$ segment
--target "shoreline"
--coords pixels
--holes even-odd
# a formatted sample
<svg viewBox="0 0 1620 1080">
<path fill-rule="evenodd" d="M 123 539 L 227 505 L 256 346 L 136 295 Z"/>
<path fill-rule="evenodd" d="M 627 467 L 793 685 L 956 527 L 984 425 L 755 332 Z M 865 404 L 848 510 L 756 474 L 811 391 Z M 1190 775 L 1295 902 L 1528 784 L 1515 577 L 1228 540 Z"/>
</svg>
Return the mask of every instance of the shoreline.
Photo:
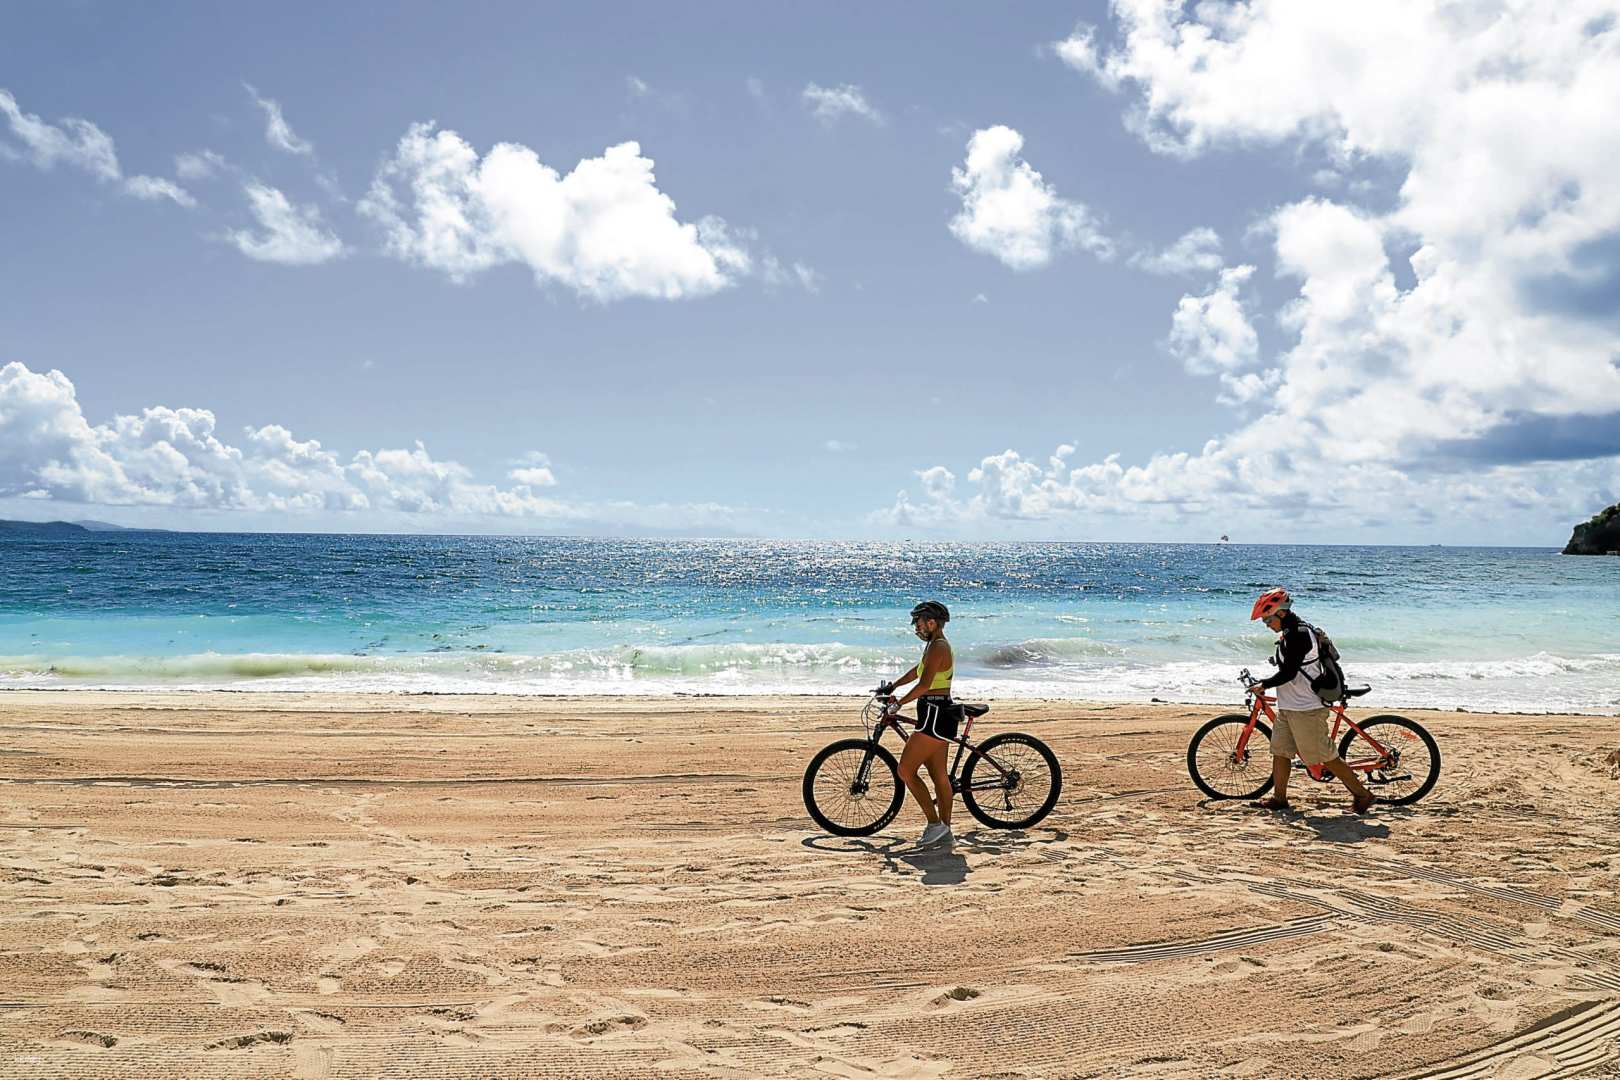
<svg viewBox="0 0 1620 1080">
<path fill-rule="evenodd" d="M 0 701 L 33 694 L 57 696 L 90 695 L 104 703 L 120 697 L 169 697 L 191 701 L 214 694 L 237 700 L 287 698 L 297 701 L 374 700 L 380 704 L 408 699 L 564 703 L 632 703 L 640 705 L 675 704 L 686 702 L 732 702 L 751 709 L 776 700 L 802 704 L 833 703 L 844 706 L 865 701 L 870 695 L 864 692 L 724 692 L 672 691 L 667 693 L 569 692 L 558 693 L 487 691 L 382 690 L 186 687 L 0 687 Z M 1247 701 L 1218 702 L 1162 699 L 1107 699 L 1055 696 L 1005 696 L 961 694 L 959 700 L 1018 706 L 1042 704 L 1067 709 L 1100 708 L 1196 708 L 1247 713 Z M 1620 718 L 1620 707 L 1612 711 L 1528 710 L 1388 704 L 1352 705 L 1347 711 L 1351 718 L 1395 711 L 1414 716 L 1449 717 L 1564 717 L 1595 720 Z"/>
</svg>

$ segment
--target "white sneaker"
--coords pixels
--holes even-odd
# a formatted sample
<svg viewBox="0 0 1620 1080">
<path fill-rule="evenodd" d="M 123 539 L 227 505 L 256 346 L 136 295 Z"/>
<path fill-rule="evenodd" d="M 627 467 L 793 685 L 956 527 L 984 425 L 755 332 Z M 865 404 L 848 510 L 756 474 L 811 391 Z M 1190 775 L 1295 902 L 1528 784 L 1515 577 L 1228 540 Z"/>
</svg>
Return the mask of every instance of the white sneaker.
<svg viewBox="0 0 1620 1080">
<path fill-rule="evenodd" d="M 950 830 L 941 822 L 933 822 L 928 824 L 918 840 L 918 847 L 930 846 L 940 840 L 943 834 L 947 834 Z"/>
</svg>

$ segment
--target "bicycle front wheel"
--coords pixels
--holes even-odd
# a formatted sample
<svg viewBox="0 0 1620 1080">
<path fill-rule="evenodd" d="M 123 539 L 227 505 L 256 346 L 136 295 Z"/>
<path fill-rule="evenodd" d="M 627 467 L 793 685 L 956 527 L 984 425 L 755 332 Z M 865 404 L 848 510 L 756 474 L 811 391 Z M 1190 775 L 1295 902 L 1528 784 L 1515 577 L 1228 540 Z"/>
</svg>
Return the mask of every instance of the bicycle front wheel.
<svg viewBox="0 0 1620 1080">
<path fill-rule="evenodd" d="M 1342 737 L 1338 754 L 1351 769 L 1361 774 L 1366 784 L 1380 802 L 1391 805 L 1406 805 L 1416 801 L 1431 791 L 1439 777 L 1441 757 L 1436 742 L 1426 730 L 1415 722 L 1402 716 L 1390 714 L 1375 716 L 1357 725 L 1363 734 L 1352 729 Z"/>
<path fill-rule="evenodd" d="M 1040 740 L 1022 733 L 1002 733 L 985 740 L 970 757 L 961 780 L 960 793 L 969 812 L 982 823 L 991 828 L 1021 829 L 1033 826 L 1051 811 L 1061 792 L 1061 769 L 1054 753 Z"/>
<path fill-rule="evenodd" d="M 1206 723 L 1193 737 L 1187 751 L 1187 762 L 1190 775 L 1197 787 L 1212 799 L 1256 798 L 1272 787 L 1271 731 L 1265 723 L 1257 721 L 1241 753 L 1237 744 L 1250 719 L 1247 714 L 1226 714 Z"/>
<path fill-rule="evenodd" d="M 897 761 L 889 751 L 875 742 L 862 739 L 846 739 L 832 743 L 817 753 L 808 766 L 803 781 L 803 795 L 805 806 L 813 820 L 828 833 L 841 836 L 864 836 L 876 833 L 892 822 L 901 809 L 905 790 L 899 778 Z"/>
</svg>

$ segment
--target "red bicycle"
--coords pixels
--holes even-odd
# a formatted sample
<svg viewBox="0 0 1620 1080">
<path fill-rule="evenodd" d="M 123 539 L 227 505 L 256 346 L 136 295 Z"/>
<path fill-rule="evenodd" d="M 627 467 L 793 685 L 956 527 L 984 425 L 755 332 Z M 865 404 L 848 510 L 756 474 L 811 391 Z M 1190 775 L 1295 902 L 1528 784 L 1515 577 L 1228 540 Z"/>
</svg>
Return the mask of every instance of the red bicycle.
<svg viewBox="0 0 1620 1080">
<path fill-rule="evenodd" d="M 1358 724 L 1346 715 L 1347 700 L 1370 692 L 1370 686 L 1346 688 L 1343 699 L 1329 706 L 1334 715 L 1330 737 L 1348 768 L 1359 773 L 1381 803 L 1389 805 L 1411 804 L 1430 792 L 1439 777 L 1441 757 L 1435 740 L 1422 726 L 1408 718 L 1392 714 L 1376 715 Z M 1247 668 L 1239 676 L 1252 702 L 1248 714 L 1225 714 L 1204 724 L 1193 737 L 1187 751 L 1188 768 L 1195 785 L 1213 799 L 1257 798 L 1272 787 L 1271 725 L 1276 723 L 1275 698 L 1265 696 Z M 1306 772 L 1315 782 L 1330 782 L 1335 778 L 1325 767 L 1305 765 Z"/>
</svg>

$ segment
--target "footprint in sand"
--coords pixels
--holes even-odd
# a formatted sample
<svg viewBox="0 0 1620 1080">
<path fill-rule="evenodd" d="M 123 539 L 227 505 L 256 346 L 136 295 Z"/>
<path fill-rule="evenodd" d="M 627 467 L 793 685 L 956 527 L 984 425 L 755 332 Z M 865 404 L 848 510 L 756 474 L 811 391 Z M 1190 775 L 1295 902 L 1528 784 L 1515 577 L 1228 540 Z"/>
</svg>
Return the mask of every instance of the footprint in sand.
<svg viewBox="0 0 1620 1080">
<path fill-rule="evenodd" d="M 304 1046 L 295 1051 L 291 1076 L 296 1080 L 323 1080 L 330 1075 L 334 1052 L 331 1047 L 318 1047 Z"/>
<path fill-rule="evenodd" d="M 88 1046 L 104 1048 L 110 1048 L 118 1044 L 119 1039 L 113 1035 L 85 1030 L 68 1030 L 60 1033 L 55 1041 L 61 1043 L 78 1046 Z"/>
<path fill-rule="evenodd" d="M 614 1016 L 595 1018 L 566 1030 L 568 1034 L 577 1039 L 589 1039 L 638 1030 L 648 1023 L 646 1016 L 624 1014 Z M 564 1030 L 564 1025 L 550 1025 L 547 1030 L 556 1031 Z"/>
<path fill-rule="evenodd" d="M 955 986 L 932 1000 L 935 1006 L 948 1007 L 956 1003 L 970 1001 L 981 996 L 983 992 L 976 989 L 962 986 Z"/>
</svg>

